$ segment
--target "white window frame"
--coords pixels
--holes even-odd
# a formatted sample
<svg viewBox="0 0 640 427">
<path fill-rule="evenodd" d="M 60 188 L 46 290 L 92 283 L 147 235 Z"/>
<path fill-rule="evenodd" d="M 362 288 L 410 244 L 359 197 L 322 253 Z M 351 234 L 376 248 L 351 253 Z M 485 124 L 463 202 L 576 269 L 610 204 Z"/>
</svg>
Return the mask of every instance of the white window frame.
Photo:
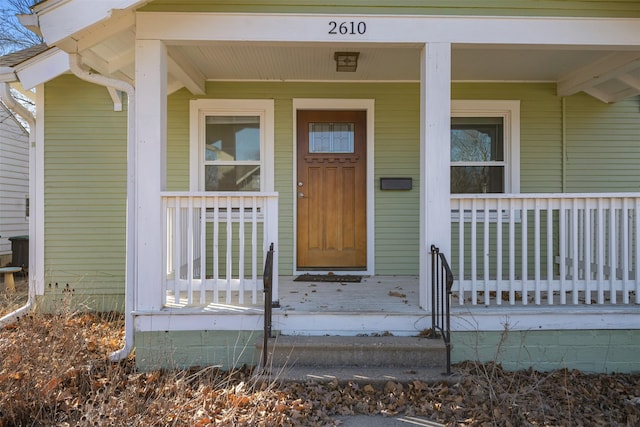
<svg viewBox="0 0 640 427">
<path fill-rule="evenodd" d="M 260 192 L 274 192 L 274 100 L 238 99 L 198 99 L 190 101 L 190 192 L 204 192 L 204 181 L 205 161 L 204 155 L 205 141 L 205 120 L 207 116 L 215 115 L 220 116 L 258 116 L 260 120 Z"/>
<path fill-rule="evenodd" d="M 505 164 L 504 177 L 504 193 L 499 194 L 520 194 L 520 100 L 451 100 L 451 117 L 501 117 L 503 121 L 503 143 Z M 484 210 L 478 210 L 475 218 L 480 222 L 484 221 Z M 459 222 L 459 212 L 452 210 L 451 221 Z M 497 212 L 491 211 L 489 221 L 497 221 Z M 466 162 L 451 162 L 451 166 L 457 165 L 464 166 Z M 508 222 L 509 216 L 508 211 L 503 214 L 503 220 Z M 471 221 L 470 213 L 465 215 L 465 222 Z M 517 214 L 515 220 L 520 222 L 520 215 Z M 466 195 L 457 193 L 454 195 L 463 197 Z M 487 194 L 488 198 L 496 194 Z"/>
<path fill-rule="evenodd" d="M 520 100 L 451 100 L 451 117 L 501 117 L 503 120 L 503 126 L 504 162 L 486 162 L 490 165 L 495 164 L 505 164 L 504 177 L 504 194 L 520 194 Z M 452 162 L 451 166 L 457 165 L 464 166 L 466 162 Z"/>
</svg>

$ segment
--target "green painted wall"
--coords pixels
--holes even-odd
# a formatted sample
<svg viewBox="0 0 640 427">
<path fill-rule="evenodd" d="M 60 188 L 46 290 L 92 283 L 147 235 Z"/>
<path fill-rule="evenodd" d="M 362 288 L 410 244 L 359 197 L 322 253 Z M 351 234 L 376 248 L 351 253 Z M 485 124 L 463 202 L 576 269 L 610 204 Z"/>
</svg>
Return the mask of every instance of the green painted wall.
<svg viewBox="0 0 640 427">
<path fill-rule="evenodd" d="M 382 176 L 411 176 L 414 182 L 414 189 L 409 192 L 382 192 L 376 189 L 376 268 L 379 274 L 417 274 L 417 229 L 419 213 L 418 201 L 419 159 L 416 155 L 419 145 L 419 117 L 418 113 L 419 97 L 416 84 L 378 84 L 302 83 L 215 83 L 211 82 L 206 85 L 208 97 L 225 98 L 269 98 L 275 101 L 275 186 L 280 195 L 279 205 L 280 213 L 280 274 L 291 274 L 293 267 L 293 193 L 292 188 L 293 164 L 293 98 L 375 98 L 375 183 Z M 172 118 L 169 123 L 168 136 L 168 150 L 171 163 L 168 169 L 168 187 L 173 190 L 188 190 L 188 125 Z M 183 120 L 188 120 L 189 100 L 194 97 L 183 90 L 169 97 L 169 111 L 174 112 Z"/>
<path fill-rule="evenodd" d="M 566 330 L 546 331 L 466 332 L 452 332 L 452 364 L 465 361 L 498 362 L 507 370 L 516 370 L 532 368 L 542 371 L 561 369 L 576 369 L 590 373 L 640 372 L 640 359 L 636 356 L 640 350 L 640 330 L 588 330 L 584 331 Z M 139 332 L 135 333 L 136 365 L 143 371 L 165 368 L 182 368 L 186 367 L 219 365 L 224 369 L 257 364 L 260 357 L 255 348 L 255 343 L 263 338 L 260 331 L 174 331 L 170 332 Z"/>
<path fill-rule="evenodd" d="M 83 82 L 71 76 L 62 76 L 45 86 L 45 258 L 45 293 L 51 297 L 42 303 L 53 308 L 68 304 L 94 310 L 121 309 L 124 286 L 125 253 L 126 111 L 114 113 L 112 101 L 105 88 Z"/>
<path fill-rule="evenodd" d="M 543 371 L 568 368 L 590 373 L 640 372 L 640 330 L 553 330 L 549 331 L 464 332 L 452 332 L 452 362 L 456 363 L 467 360 L 475 360 L 484 362 L 493 361 L 500 363 L 506 370 L 519 370 L 531 367 Z"/>
<path fill-rule="evenodd" d="M 566 169 L 566 192 L 581 192 L 585 191 L 604 192 L 618 191 L 623 192 L 636 192 L 640 191 L 640 113 L 640 97 L 635 97 L 610 105 L 602 103 L 584 93 L 566 99 L 567 123 Z"/>
<path fill-rule="evenodd" d="M 112 103 L 105 89 L 82 82 L 73 77 L 63 76 L 46 85 L 45 212 L 46 289 L 49 283 L 70 284 L 80 300 L 90 295 L 99 299 L 122 294 L 124 279 L 124 230 L 126 147 L 126 112 L 113 112 Z M 375 188 L 376 274 L 418 274 L 417 245 L 419 178 L 419 85 L 415 83 L 259 83 L 208 82 L 206 96 L 220 98 L 267 98 L 275 101 L 275 186 L 280 195 L 280 274 L 292 273 L 293 244 L 293 98 L 356 98 L 375 99 Z M 638 97 L 610 105 L 599 102 L 586 95 L 577 95 L 566 99 L 566 137 L 563 141 L 562 99 L 555 96 L 555 84 L 455 83 L 452 88 L 453 99 L 519 99 L 521 103 L 521 192 L 601 191 L 639 191 L 640 175 L 637 166 L 640 155 L 640 113 Z M 168 190 L 188 190 L 189 156 L 189 100 L 195 98 L 184 89 L 170 96 L 168 102 Z M 407 192 L 379 191 L 379 178 L 384 176 L 407 176 L 413 178 L 414 189 Z M 563 163 L 563 143 L 566 156 Z"/>
<path fill-rule="evenodd" d="M 135 332 L 135 350 L 136 366 L 143 371 L 148 371 L 163 368 L 181 368 L 197 366 L 214 366 L 219 365 L 224 369 L 238 368 L 244 365 L 257 365 L 260 355 L 255 352 L 255 343 L 258 339 L 262 339 L 262 332 L 258 331 L 174 331 L 170 332 Z"/>
<path fill-rule="evenodd" d="M 561 100 L 555 93 L 555 84 L 534 84 L 516 83 L 512 84 L 498 83 L 460 83 L 452 85 L 452 99 L 461 99 L 520 100 L 521 127 L 520 160 L 520 192 L 525 193 L 537 193 L 562 192 L 562 113 Z"/>
<path fill-rule="evenodd" d="M 341 1 L 337 0 L 319 2 L 315 0 L 297 0 L 293 1 L 267 0 L 238 1 L 234 0 L 156 0 L 139 10 L 146 11 L 170 11 L 193 12 L 199 11 L 216 12 L 243 12 L 362 14 L 468 15 L 517 16 L 568 16 L 591 17 L 640 17 L 640 3 L 635 0 L 503 0 L 495 0 L 480 2 L 473 0 L 358 0 Z"/>
</svg>

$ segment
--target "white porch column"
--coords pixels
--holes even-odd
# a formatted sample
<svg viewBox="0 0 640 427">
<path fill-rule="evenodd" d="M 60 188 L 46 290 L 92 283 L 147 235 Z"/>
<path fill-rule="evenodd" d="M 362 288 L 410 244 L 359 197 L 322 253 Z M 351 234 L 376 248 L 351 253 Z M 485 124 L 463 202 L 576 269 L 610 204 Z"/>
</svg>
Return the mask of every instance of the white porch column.
<svg viewBox="0 0 640 427">
<path fill-rule="evenodd" d="M 136 239 L 135 246 L 136 310 L 159 310 L 162 305 L 161 285 L 163 256 L 162 251 L 161 191 L 166 188 L 166 110 L 167 88 L 167 55 L 164 43 L 158 40 L 136 40 L 135 56 L 136 108 L 135 118 L 137 131 L 136 136 L 135 184 L 136 198 Z"/>
<path fill-rule="evenodd" d="M 451 233 L 450 214 L 450 149 L 451 43 L 426 43 L 421 53 L 421 107 L 420 158 L 421 162 L 420 195 L 420 303 L 425 310 L 431 310 L 431 274 L 430 245 L 435 244 L 450 260 L 451 254 L 450 237 Z"/>
</svg>

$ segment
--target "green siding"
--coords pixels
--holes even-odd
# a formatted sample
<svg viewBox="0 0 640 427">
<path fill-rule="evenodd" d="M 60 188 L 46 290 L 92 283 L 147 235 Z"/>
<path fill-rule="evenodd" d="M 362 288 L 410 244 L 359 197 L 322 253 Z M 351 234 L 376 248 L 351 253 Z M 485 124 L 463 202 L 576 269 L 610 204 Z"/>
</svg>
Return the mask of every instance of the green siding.
<svg viewBox="0 0 640 427">
<path fill-rule="evenodd" d="M 535 193 L 562 192 L 562 132 L 561 99 L 555 95 L 555 84 L 495 83 L 478 84 L 474 83 L 461 83 L 452 85 L 452 99 L 520 100 L 521 127 L 520 160 L 520 192 L 525 193 Z"/>
<path fill-rule="evenodd" d="M 45 212 L 46 289 L 49 283 L 70 284 L 80 299 L 90 296 L 100 299 L 123 293 L 124 271 L 126 140 L 126 112 L 113 112 L 113 104 L 104 88 L 81 82 L 72 76 L 63 76 L 46 85 Z M 375 203 L 376 275 L 418 274 L 419 166 L 419 83 L 352 83 L 208 82 L 207 97 L 227 98 L 275 99 L 275 185 L 279 195 L 280 221 L 279 270 L 282 275 L 291 274 L 294 244 L 293 225 L 293 98 L 354 98 L 375 100 Z M 564 191 L 638 191 L 640 148 L 640 115 L 637 98 L 611 105 L 602 103 L 582 94 L 565 99 L 566 137 L 563 141 L 562 99 L 555 96 L 555 84 L 495 83 L 455 83 L 452 87 L 453 99 L 519 99 L 521 103 L 521 192 L 563 192 L 563 179 L 567 184 Z M 168 101 L 168 190 L 187 191 L 189 186 L 189 100 L 194 97 L 184 89 L 171 95 Z M 379 178 L 386 176 L 412 177 L 414 186 L 411 191 L 379 191 Z M 563 142 L 567 156 L 563 165 Z"/>
<path fill-rule="evenodd" d="M 125 244 L 126 132 L 126 111 L 114 112 L 112 102 L 105 88 L 85 83 L 71 76 L 63 76 L 47 84 L 45 90 L 45 226 L 45 289 L 48 294 L 64 296 L 63 290 L 67 283 L 72 291 L 74 305 L 85 305 L 90 309 L 114 308 L 112 302 L 124 293 Z M 52 307 L 60 303 L 57 297 L 52 297 Z"/>
<path fill-rule="evenodd" d="M 551 330 L 547 331 L 467 332 L 452 332 L 452 362 L 456 363 L 468 360 L 474 360 L 483 362 L 494 361 L 501 364 L 506 370 L 518 370 L 532 367 L 537 370 L 546 371 L 561 369 L 576 369 L 589 373 L 640 372 L 640 360 L 638 356 L 640 349 L 640 330 Z"/>
<path fill-rule="evenodd" d="M 604 104 L 585 94 L 581 94 L 567 99 L 566 104 L 567 115 L 566 180 L 566 192 L 640 192 L 640 98 L 636 97 L 610 105 Z"/>
<path fill-rule="evenodd" d="M 307 0 L 284 1 L 264 0 L 239 1 L 233 0 L 156 0 L 139 10 L 147 11 L 214 12 L 312 13 L 349 14 L 396 14 L 419 15 L 479 15 L 502 16 L 554 16 L 603 17 L 640 17 L 640 3 L 636 0 L 536 0 L 495 0 L 480 2 L 476 0 L 376 0 L 325 1 Z"/>
<path fill-rule="evenodd" d="M 463 361 L 498 362 L 507 370 L 516 370 L 532 368 L 542 371 L 561 369 L 576 369 L 590 373 L 640 372 L 640 360 L 636 357 L 640 349 L 640 330 L 553 330 L 546 331 L 470 332 L 452 332 L 452 363 L 458 363 Z M 262 338 L 261 332 L 251 331 L 169 331 L 165 332 L 139 332 L 135 334 L 136 366 L 143 371 L 203 366 L 219 365 L 224 369 L 257 364 L 260 357 L 255 348 L 255 342 Z"/>
<path fill-rule="evenodd" d="M 262 332 L 249 331 L 168 331 L 166 332 L 136 332 L 134 340 L 136 349 L 135 355 L 137 368 L 143 371 L 183 368 L 197 366 L 213 366 L 217 365 L 226 370 L 240 367 L 244 365 L 256 365 L 260 356 L 255 353 L 255 341 L 262 338 Z"/>
<path fill-rule="evenodd" d="M 419 100 L 418 86 L 414 84 L 380 84 L 298 83 L 207 83 L 207 93 L 218 98 L 272 98 L 275 102 L 275 188 L 279 192 L 280 230 L 279 256 L 281 274 L 291 274 L 293 267 L 293 193 L 292 188 L 293 164 L 293 98 L 374 98 L 376 103 L 375 130 L 376 234 L 376 268 L 378 274 L 417 274 L 417 251 L 418 243 L 416 230 L 418 226 L 419 212 L 418 199 L 419 169 L 419 116 L 418 112 Z M 188 182 L 182 174 L 188 174 L 188 138 L 188 129 L 181 123 L 170 120 L 168 132 L 168 151 L 172 153 L 168 185 L 171 189 L 188 190 Z M 380 176 L 406 176 L 414 178 L 414 190 L 407 192 L 380 192 L 378 184 Z M 169 110 L 182 112 L 185 107 L 188 111 L 188 96 L 184 90 L 170 97 Z M 172 126 L 178 127 L 184 131 L 174 130 Z M 179 164 L 180 158 L 185 163 Z"/>
</svg>

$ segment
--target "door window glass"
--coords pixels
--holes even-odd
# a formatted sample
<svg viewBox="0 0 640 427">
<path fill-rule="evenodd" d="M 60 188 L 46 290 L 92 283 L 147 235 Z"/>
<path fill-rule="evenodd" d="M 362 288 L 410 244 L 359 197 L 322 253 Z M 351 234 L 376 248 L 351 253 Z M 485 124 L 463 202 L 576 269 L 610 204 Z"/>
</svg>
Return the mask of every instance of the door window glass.
<svg viewBox="0 0 640 427">
<path fill-rule="evenodd" d="M 354 123 L 309 123 L 309 153 L 354 153 Z"/>
</svg>

